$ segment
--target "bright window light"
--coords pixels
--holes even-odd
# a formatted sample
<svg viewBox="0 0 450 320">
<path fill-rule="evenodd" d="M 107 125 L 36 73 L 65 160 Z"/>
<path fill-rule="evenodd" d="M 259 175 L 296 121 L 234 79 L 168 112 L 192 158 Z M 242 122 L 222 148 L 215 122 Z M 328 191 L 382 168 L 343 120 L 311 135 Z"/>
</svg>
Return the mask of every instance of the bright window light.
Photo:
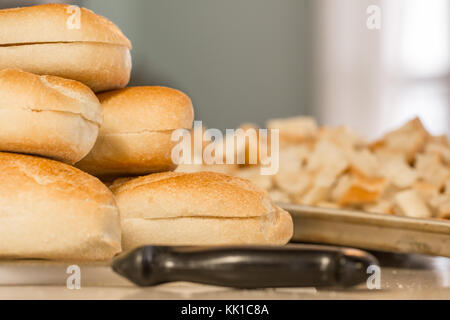
<svg viewBox="0 0 450 320">
<path fill-rule="evenodd" d="M 430 1 L 416 0 L 402 0 L 403 3 L 402 8 L 400 47 L 400 59 L 403 72 L 412 76 L 426 77 L 442 75 L 449 70 L 450 32 L 450 1 L 446 0 L 434 0 Z"/>
</svg>

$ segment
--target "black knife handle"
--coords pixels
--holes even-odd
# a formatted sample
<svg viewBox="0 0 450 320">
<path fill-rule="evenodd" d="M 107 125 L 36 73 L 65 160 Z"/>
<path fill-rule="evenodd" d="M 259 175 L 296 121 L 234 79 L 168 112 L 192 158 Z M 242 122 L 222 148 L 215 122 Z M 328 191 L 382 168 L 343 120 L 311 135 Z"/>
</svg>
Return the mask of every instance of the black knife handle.
<svg viewBox="0 0 450 320">
<path fill-rule="evenodd" d="M 229 247 L 181 247 L 147 246 L 136 249 L 132 252 L 123 254 L 114 260 L 113 265 L 114 270 L 140 286 L 148 286 L 171 281 L 185 281 L 240 288 L 295 287 L 352 286 L 365 281 L 368 277 L 366 270 L 369 265 L 378 265 L 377 259 L 362 250 L 329 247 L 312 245 L 290 245 L 285 247 L 257 246 Z"/>
</svg>

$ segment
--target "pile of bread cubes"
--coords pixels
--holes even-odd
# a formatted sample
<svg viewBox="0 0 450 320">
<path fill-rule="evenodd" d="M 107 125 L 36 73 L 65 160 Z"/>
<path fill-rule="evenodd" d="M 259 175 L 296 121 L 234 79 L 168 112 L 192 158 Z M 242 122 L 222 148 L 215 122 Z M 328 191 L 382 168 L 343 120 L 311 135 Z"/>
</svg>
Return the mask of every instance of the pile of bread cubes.
<svg viewBox="0 0 450 320">
<path fill-rule="evenodd" d="M 275 119 L 267 121 L 267 129 L 278 129 L 280 138 L 279 171 L 274 175 L 261 175 L 258 164 L 201 166 L 184 165 L 176 169 L 181 171 L 212 170 L 223 172 L 248 179 L 268 192 L 274 201 L 331 208 L 345 208 L 383 214 L 393 214 L 421 218 L 431 218 L 450 219 L 450 143 L 446 135 L 434 136 L 428 133 L 418 118 L 413 119 L 397 129 L 387 133 L 379 140 L 369 143 L 347 127 L 319 127 L 312 117 L 295 117 L 285 119 Z M 247 159 L 249 152 L 258 152 L 257 148 L 248 143 L 237 152 L 246 153 Z M 244 124 L 241 130 L 255 129 L 256 125 Z"/>
<path fill-rule="evenodd" d="M 130 79 L 131 65 L 131 43 L 118 27 L 107 19 L 87 9 L 61 4 L 48 4 L 35 6 L 0 10 L 0 258 L 14 259 L 102 260 L 111 258 L 122 250 L 129 250 L 142 245 L 223 245 L 262 244 L 281 245 L 288 242 L 293 232 L 293 223 L 289 214 L 273 203 L 266 192 L 243 179 L 213 172 L 186 173 L 172 172 L 176 167 L 171 158 L 171 151 L 177 143 L 171 139 L 174 130 L 192 128 L 194 114 L 191 99 L 179 90 L 157 86 L 126 87 Z"/>
</svg>

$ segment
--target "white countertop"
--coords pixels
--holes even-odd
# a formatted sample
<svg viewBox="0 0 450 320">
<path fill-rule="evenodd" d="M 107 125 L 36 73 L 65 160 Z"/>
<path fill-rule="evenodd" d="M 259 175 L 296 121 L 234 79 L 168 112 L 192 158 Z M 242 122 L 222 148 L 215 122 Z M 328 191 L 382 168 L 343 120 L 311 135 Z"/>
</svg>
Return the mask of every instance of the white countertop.
<svg viewBox="0 0 450 320">
<path fill-rule="evenodd" d="M 0 265 L 0 279 L 4 283 L 0 287 L 0 299 L 226 299 L 361 299 L 450 299 L 450 258 L 398 254 L 376 253 L 381 263 L 381 289 L 368 290 L 365 284 L 349 289 L 284 288 L 253 290 L 240 290 L 229 288 L 178 282 L 145 288 L 136 287 L 116 275 L 106 266 L 81 266 L 82 274 L 81 289 L 67 289 L 65 283 L 66 276 L 64 266 L 54 266 L 43 274 L 41 269 L 23 276 L 25 269 L 9 264 Z M 40 286 L 36 283 L 48 283 Z"/>
</svg>

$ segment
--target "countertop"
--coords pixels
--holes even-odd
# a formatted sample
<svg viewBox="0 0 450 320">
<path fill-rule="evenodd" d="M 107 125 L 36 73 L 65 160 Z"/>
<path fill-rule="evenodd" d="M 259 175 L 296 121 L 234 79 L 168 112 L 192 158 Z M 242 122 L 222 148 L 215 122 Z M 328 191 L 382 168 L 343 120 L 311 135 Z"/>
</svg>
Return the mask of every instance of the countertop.
<svg viewBox="0 0 450 320">
<path fill-rule="evenodd" d="M 368 289 L 366 283 L 349 289 L 281 288 L 254 290 L 239 290 L 228 288 L 179 282 L 166 284 L 147 288 L 140 288 L 132 285 L 125 280 L 117 276 L 106 266 L 101 265 L 85 267 L 81 265 L 81 289 L 68 289 L 65 282 L 68 276 L 65 272 L 66 267 L 54 267 L 43 276 L 37 271 L 24 277 L 22 275 L 25 269 L 6 265 L 0 266 L 0 279 L 2 284 L 0 288 L 0 299 L 223 299 L 227 300 L 252 299 L 450 299 L 450 258 L 432 257 L 420 255 L 394 254 L 378 252 L 371 252 L 379 259 L 381 267 L 381 289 Z"/>
</svg>

